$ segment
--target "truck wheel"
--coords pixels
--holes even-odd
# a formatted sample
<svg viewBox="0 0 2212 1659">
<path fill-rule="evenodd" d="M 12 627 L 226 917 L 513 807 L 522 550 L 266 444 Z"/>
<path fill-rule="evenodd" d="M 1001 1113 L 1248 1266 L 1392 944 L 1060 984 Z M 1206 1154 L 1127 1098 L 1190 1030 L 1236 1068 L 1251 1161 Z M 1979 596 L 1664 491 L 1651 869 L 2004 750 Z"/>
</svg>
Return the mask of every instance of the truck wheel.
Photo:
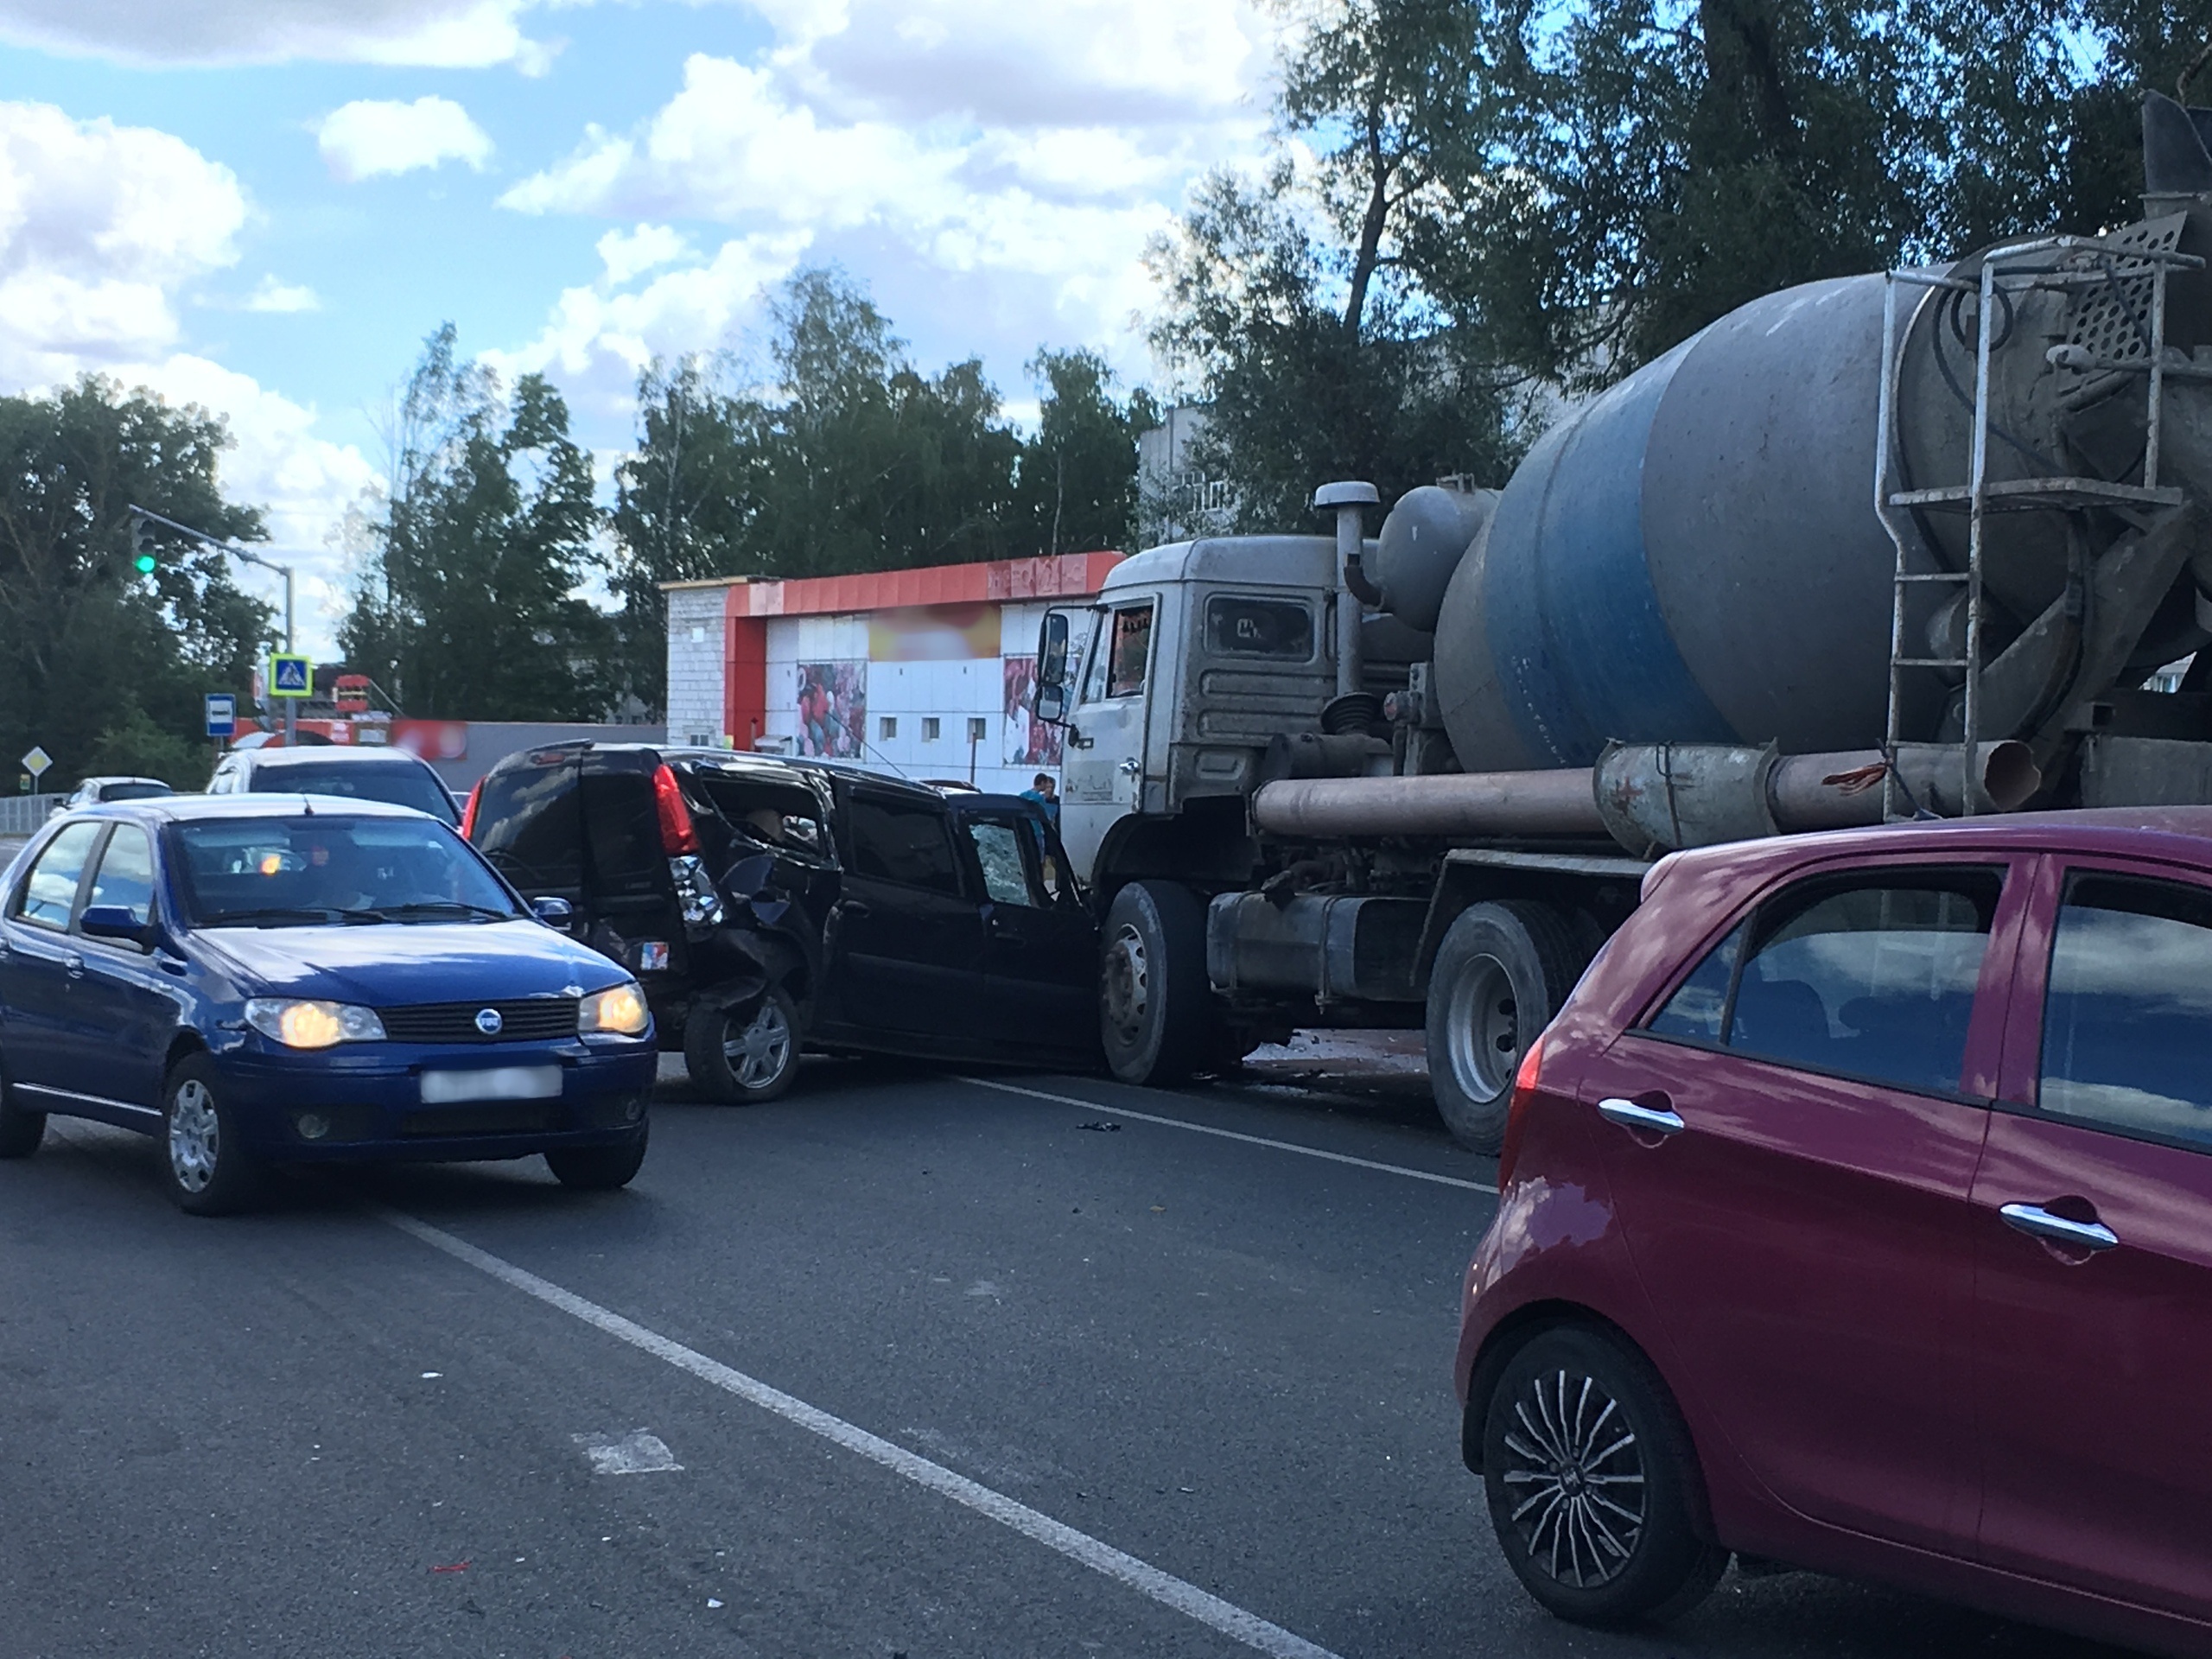
<svg viewBox="0 0 2212 1659">
<path fill-rule="evenodd" d="M 1523 900 L 1472 905 L 1454 920 L 1439 947 L 1430 975 L 1426 1015 L 1426 1049 L 1433 1094 L 1444 1122 L 1456 1140 L 1474 1151 L 1494 1155 L 1500 1149 L 1511 1084 L 1526 1046 L 1548 1025 L 1573 988 L 1584 960 L 1566 918 L 1551 906 Z"/>
<path fill-rule="evenodd" d="M 728 1006 L 696 1006 L 684 1023 L 684 1051 L 688 1073 L 694 1085 L 711 1100 L 723 1103 L 766 1103 L 788 1091 L 798 1071 L 801 1021 L 794 1001 L 780 985 L 771 984 L 755 1004 L 741 1014 Z"/>
<path fill-rule="evenodd" d="M 1205 963 L 1205 906 L 1196 893 L 1173 882 L 1146 880 L 1125 884 L 1111 901 L 1102 931 L 1101 999 L 1102 1038 L 1109 1069 L 1119 1080 L 1137 1084 L 1167 1085 L 1183 1081 L 1208 1059 L 1211 995 Z"/>
</svg>

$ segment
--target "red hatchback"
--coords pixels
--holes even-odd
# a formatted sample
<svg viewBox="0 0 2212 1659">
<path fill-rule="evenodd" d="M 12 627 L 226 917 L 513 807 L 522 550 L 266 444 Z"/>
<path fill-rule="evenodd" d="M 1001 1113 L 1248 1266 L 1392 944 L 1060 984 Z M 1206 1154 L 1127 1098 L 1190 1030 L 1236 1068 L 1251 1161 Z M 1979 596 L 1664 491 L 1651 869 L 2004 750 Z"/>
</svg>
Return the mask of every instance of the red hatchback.
<svg viewBox="0 0 2212 1659">
<path fill-rule="evenodd" d="M 1681 1612 L 1709 1590 L 1731 1554 L 1890 1582 L 2097 1636 L 2190 1653 L 2212 1652 L 2212 808 L 2023 816 L 1750 842 L 1672 856 L 1649 873 L 1643 902 L 1522 1064 L 1500 1162 L 1501 1206 L 1468 1271 L 1458 1370 L 1466 1464 L 1481 1476 L 1503 1553 L 1533 1596 L 1563 1618 L 1608 1624 Z"/>
</svg>

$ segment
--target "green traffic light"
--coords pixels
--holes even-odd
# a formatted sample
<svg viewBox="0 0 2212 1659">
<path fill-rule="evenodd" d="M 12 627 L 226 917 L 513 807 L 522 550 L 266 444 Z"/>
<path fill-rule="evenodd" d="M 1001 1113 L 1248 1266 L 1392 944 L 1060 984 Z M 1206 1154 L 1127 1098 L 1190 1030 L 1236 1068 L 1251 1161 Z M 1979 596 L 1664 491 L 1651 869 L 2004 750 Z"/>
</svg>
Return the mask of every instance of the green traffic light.
<svg viewBox="0 0 2212 1659">
<path fill-rule="evenodd" d="M 149 553 L 142 553 L 134 559 L 134 566 L 137 572 L 143 575 L 151 575 L 157 569 L 158 562 L 155 556 Z"/>
</svg>

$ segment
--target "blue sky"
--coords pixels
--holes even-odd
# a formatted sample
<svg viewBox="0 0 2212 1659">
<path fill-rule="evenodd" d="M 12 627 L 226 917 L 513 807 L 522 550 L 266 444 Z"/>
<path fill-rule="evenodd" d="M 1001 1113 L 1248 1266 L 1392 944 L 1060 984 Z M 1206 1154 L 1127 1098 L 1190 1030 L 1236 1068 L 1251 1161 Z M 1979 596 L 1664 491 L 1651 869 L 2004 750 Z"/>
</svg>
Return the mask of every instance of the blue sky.
<svg viewBox="0 0 2212 1659">
<path fill-rule="evenodd" d="M 378 412 L 441 321 L 506 374 L 543 370 L 569 394 L 581 435 L 609 462 L 630 439 L 629 390 L 645 357 L 723 347 L 759 360 L 763 294 L 799 264 L 834 260 L 864 282 L 927 366 L 976 352 L 1017 410 L 1034 396 L 1021 365 L 1040 344 L 1096 346 L 1133 379 L 1152 373 L 1135 319 L 1154 299 L 1140 255 L 1205 168 L 1247 162 L 1261 147 L 1274 36 L 1247 0 L 0 0 L 0 390 L 33 389 L 93 369 L 224 412 L 239 441 L 226 471 L 232 494 L 270 507 L 276 540 L 306 550 L 305 643 L 326 650 L 341 598 L 343 515 L 376 485 L 382 453 Z"/>
</svg>

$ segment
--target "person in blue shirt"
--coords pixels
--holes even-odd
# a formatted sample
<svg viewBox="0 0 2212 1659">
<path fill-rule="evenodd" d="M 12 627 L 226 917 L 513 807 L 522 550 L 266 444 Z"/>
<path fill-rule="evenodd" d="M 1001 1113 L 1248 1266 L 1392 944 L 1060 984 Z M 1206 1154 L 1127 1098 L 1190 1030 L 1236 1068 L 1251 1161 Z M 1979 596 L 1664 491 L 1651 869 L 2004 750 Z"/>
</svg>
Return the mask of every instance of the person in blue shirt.
<svg viewBox="0 0 2212 1659">
<path fill-rule="evenodd" d="M 1060 804 L 1058 798 L 1055 780 L 1050 773 L 1041 772 L 1034 776 L 1032 787 L 1020 792 L 1020 798 L 1036 801 L 1041 805 L 1048 820 L 1056 827 L 1058 822 Z"/>
</svg>

